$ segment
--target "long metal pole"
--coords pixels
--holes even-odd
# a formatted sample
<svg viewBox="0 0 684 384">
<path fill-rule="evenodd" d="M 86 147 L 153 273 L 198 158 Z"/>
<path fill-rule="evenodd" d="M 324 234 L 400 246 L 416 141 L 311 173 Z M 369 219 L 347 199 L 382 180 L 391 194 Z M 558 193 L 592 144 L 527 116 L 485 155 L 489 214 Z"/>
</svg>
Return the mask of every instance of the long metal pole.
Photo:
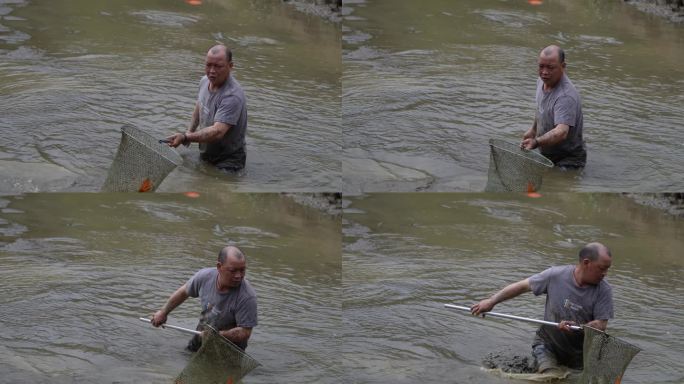
<svg viewBox="0 0 684 384">
<path fill-rule="evenodd" d="M 559 323 L 542 320 L 528 318 L 500 313 L 492 312 L 484 312 L 483 315 L 497 317 L 528 322 L 533 323 L 554 326 L 558 327 Z M 445 307 L 455 309 L 471 312 L 471 309 L 468 307 L 456 305 L 449 304 L 445 304 Z M 580 330 L 583 328 L 580 326 L 570 326 L 571 329 L 576 330 Z"/>
<path fill-rule="evenodd" d="M 160 327 L 174 329 L 180 331 L 197 335 L 201 335 L 201 332 L 199 331 L 189 329 L 177 326 L 166 324 L 164 324 Z M 146 322 L 151 323 L 151 320 L 147 318 L 140 317 L 139 319 L 142 321 Z"/>
</svg>

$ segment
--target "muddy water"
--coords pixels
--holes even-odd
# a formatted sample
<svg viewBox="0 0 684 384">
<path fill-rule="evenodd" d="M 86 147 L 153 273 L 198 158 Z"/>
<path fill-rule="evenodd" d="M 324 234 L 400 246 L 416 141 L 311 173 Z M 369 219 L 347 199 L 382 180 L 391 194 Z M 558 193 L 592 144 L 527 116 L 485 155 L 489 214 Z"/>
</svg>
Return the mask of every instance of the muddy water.
<svg viewBox="0 0 684 384">
<path fill-rule="evenodd" d="M 239 194 L 222 200 L 203 197 L 194 200 L 175 193 L 133 197 L 107 194 L 31 194 L 22 196 L 5 196 L 0 201 L 0 322 L 0 382 L 63 383 L 81 382 L 168 383 L 182 370 L 191 355 L 183 350 L 189 336 L 170 330 L 157 330 L 137 319 L 159 309 L 171 293 L 199 269 L 214 265 L 217 251 L 226 244 L 238 244 L 248 256 L 248 278 L 258 293 L 259 326 L 255 328 L 247 351 L 263 364 L 244 379 L 245 383 L 301 382 L 340 383 L 337 334 L 340 327 L 340 220 L 293 203 L 291 199 L 275 194 Z M 195 326 L 199 311 L 197 299 L 189 299 L 169 316 L 169 323 L 191 328 Z"/>
<path fill-rule="evenodd" d="M 0 178 L 11 181 L 2 186 L 3 192 L 48 191 L 98 191 L 102 185 L 119 143 L 121 124 L 130 123 L 159 138 L 187 128 L 197 93 L 197 87 L 204 70 L 204 56 L 209 47 L 220 41 L 234 49 L 234 74 L 245 90 L 248 102 L 247 164 L 245 174 L 239 177 L 227 176 L 200 162 L 196 143 L 190 149 L 180 148 L 185 163 L 171 175 L 160 189 L 169 192 L 193 190 L 284 191 L 335 191 L 340 189 L 341 165 L 336 155 L 340 147 L 340 25 L 301 12 L 278 1 L 262 0 L 205 0 L 197 7 L 183 1 L 163 2 L 149 0 L 112 2 L 0 0 Z"/>
<path fill-rule="evenodd" d="M 497 138 L 518 142 L 533 121 L 537 53 L 545 45 L 558 44 L 566 49 L 568 74 L 583 96 L 584 127 L 588 150 L 588 164 L 582 174 L 554 172 L 546 178 L 543 188 L 548 191 L 647 191 L 678 190 L 684 187 L 681 120 L 684 115 L 684 68 L 684 27 L 641 12 L 619 1 L 545 1 L 538 7 L 524 1 L 506 2 L 492 0 L 374 1 L 356 0 L 345 3 L 343 39 L 343 120 L 345 125 L 343 170 L 346 191 L 484 191 L 489 152 L 488 139 Z"/>
<path fill-rule="evenodd" d="M 492 352 L 511 349 L 527 355 L 536 326 L 519 322 L 476 318 L 442 307 L 446 303 L 469 305 L 488 296 L 509 283 L 520 280 L 553 265 L 574 264 L 579 247 L 590 241 L 604 241 L 613 251 L 613 264 L 607 278 L 614 290 L 615 319 L 609 322 L 609 333 L 642 348 L 626 372 L 621 383 L 676 383 L 684 376 L 684 327 L 681 322 L 681 299 L 684 289 L 681 277 L 684 272 L 684 223 L 655 209 L 637 205 L 627 198 L 611 194 L 568 194 L 546 195 L 537 200 L 515 195 L 456 194 L 374 194 L 349 199 L 343 222 L 343 355 L 350 382 L 378 383 L 453 382 L 486 383 L 511 383 L 480 369 L 482 359 Z M 497 311 L 532 318 L 543 318 L 544 298 L 526 294 L 496 307 Z M 576 376 L 564 382 L 573 383 Z"/>
</svg>

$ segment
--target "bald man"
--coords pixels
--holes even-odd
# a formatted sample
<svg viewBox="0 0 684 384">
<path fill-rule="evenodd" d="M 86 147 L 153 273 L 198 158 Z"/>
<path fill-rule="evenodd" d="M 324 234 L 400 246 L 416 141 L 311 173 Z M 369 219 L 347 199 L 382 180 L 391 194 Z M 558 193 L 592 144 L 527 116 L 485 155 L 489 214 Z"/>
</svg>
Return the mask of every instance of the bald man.
<svg viewBox="0 0 684 384">
<path fill-rule="evenodd" d="M 481 315 L 492 310 L 496 304 L 515 297 L 523 293 L 531 291 L 536 295 L 547 294 L 546 299 L 544 320 L 559 323 L 558 327 L 542 325 L 537 332 L 532 346 L 538 372 L 543 373 L 558 368 L 559 364 L 575 369 L 581 369 L 583 364 L 583 331 L 571 330 L 570 325 L 584 325 L 605 331 L 609 319 L 613 318 L 612 288 L 604 279 L 611 265 L 612 257 L 610 251 L 605 245 L 598 243 L 589 243 L 580 250 L 578 263 L 574 265 L 552 267 L 521 281 L 509 285 L 490 297 L 472 306 L 470 311 L 475 315 Z"/>
<path fill-rule="evenodd" d="M 246 269 L 246 257 L 237 247 L 229 246 L 222 249 L 219 253 L 216 267 L 201 269 L 183 285 L 174 292 L 162 308 L 153 315 L 151 322 L 157 328 L 166 322 L 168 314 L 181 304 L 189 297 L 199 297 L 202 310 L 197 330 L 202 331 L 205 324 L 209 324 L 225 337 L 245 351 L 253 327 L 257 326 L 257 306 L 256 295 L 249 282 L 245 279 Z M 198 350 L 201 345 L 201 338 L 195 334 L 188 344 L 187 349 L 194 352 Z"/>
<path fill-rule="evenodd" d="M 247 126 L 247 112 L 245 95 L 241 86 L 231 74 L 233 66 L 231 50 L 223 45 L 216 45 L 209 50 L 205 59 L 205 76 L 200 80 L 198 96 L 190 125 L 185 133 L 177 133 L 167 138 L 168 145 L 175 148 L 182 144 L 187 145 L 193 142 L 199 143 L 200 155 L 201 159 L 214 165 L 220 169 L 232 173 L 237 172 L 244 168 L 246 160 L 246 144 L 245 137 Z"/>
<path fill-rule="evenodd" d="M 524 133 L 521 148 L 528 150 L 539 148 L 540 152 L 557 166 L 562 169 L 582 169 L 586 163 L 586 150 L 583 138 L 583 118 L 579 93 L 565 73 L 566 64 L 564 51 L 559 46 L 551 45 L 540 52 L 538 59 L 538 69 L 539 77 L 537 81 L 536 102 L 537 108 L 534 122 L 531 128 Z"/>
</svg>

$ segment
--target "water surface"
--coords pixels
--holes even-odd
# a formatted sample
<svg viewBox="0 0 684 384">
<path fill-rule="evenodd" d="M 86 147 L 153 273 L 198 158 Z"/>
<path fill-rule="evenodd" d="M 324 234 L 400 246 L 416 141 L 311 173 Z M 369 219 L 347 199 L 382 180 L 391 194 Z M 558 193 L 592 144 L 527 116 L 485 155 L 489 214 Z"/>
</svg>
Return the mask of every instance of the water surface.
<svg viewBox="0 0 684 384">
<path fill-rule="evenodd" d="M 582 174 L 553 172 L 545 180 L 543 188 L 548 191 L 672 191 L 684 188 L 684 159 L 681 155 L 684 145 L 681 122 L 684 111 L 684 49 L 684 28 L 647 14 L 621 2 L 547 0 L 539 7 L 524 1 L 471 0 L 389 1 L 357 0 L 346 3 L 343 36 L 343 93 L 344 148 L 343 171 L 345 192 L 426 191 L 484 191 L 489 154 L 488 139 L 497 138 L 517 142 L 533 122 L 538 51 L 550 44 L 558 44 L 566 50 L 567 73 L 582 95 L 588 163 Z"/>
<path fill-rule="evenodd" d="M 340 220 L 295 203 L 289 198 L 275 194 L 241 194 L 215 199 L 203 196 L 194 200 L 179 194 L 152 194 L 148 195 L 55 193 L 6 196 L 0 200 L 0 322 L 3 330 L 0 334 L 0 382 L 63 383 L 141 383 L 170 383 L 192 356 L 183 350 L 190 336 L 171 330 L 157 330 L 137 319 L 141 316 L 149 316 L 161 307 L 169 296 L 199 269 L 214 266 L 218 251 L 227 244 L 238 245 L 248 256 L 247 277 L 257 292 L 259 323 L 252 333 L 247 352 L 263 364 L 243 379 L 244 383 L 303 382 L 340 383 L 339 345 L 337 335 L 341 326 L 340 305 Z M 168 323 L 188 328 L 195 328 L 200 309 L 198 300 L 190 298 L 169 315 Z"/>
<path fill-rule="evenodd" d="M 279 1 L 263 0 L 206 0 L 198 7 L 183 1 L 57 1 L 45 2 L 22 0 L 0 2 L 0 130 L 0 178 L 11 181 L 1 188 L 6 192 L 69 191 L 98 191 L 102 185 L 119 143 L 121 124 L 130 123 L 159 138 L 187 128 L 194 105 L 207 51 L 214 44 L 223 43 L 233 48 L 234 76 L 243 85 L 248 101 L 247 165 L 244 176 L 228 176 L 199 161 L 197 144 L 179 150 L 185 163 L 169 176 L 160 190 L 172 192 L 193 190 L 284 191 L 336 191 L 340 189 L 341 165 L 336 155 L 340 147 L 340 34 L 339 25 L 302 13 Z"/>
<path fill-rule="evenodd" d="M 556 194 L 534 199 L 516 195 L 474 194 L 373 194 L 349 199 L 343 222 L 343 359 L 349 382 L 380 383 L 461 383 L 512 383 L 479 369 L 487 353 L 511 349 L 527 355 L 537 326 L 521 322 L 476 318 L 464 313 L 443 308 L 445 303 L 470 305 L 489 296 L 510 283 L 521 280 L 554 265 L 575 264 L 579 248 L 588 242 L 601 241 L 612 249 L 613 263 L 607 278 L 614 290 L 615 318 L 609 322 L 608 333 L 643 349 L 629 366 L 621 383 L 679 383 L 684 377 L 684 328 L 681 324 L 684 263 L 681 250 L 684 246 L 684 223 L 656 209 L 642 206 L 623 196 L 610 194 Z M 496 311 L 537 319 L 543 318 L 544 298 L 528 293 L 496 306 Z M 577 377 L 564 381 L 572 384 Z"/>
</svg>

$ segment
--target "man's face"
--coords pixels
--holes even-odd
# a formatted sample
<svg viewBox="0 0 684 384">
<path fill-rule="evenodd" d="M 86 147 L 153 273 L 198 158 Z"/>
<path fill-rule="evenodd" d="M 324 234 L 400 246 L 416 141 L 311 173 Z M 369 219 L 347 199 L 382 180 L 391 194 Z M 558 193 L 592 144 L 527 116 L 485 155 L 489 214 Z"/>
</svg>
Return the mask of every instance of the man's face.
<svg viewBox="0 0 684 384">
<path fill-rule="evenodd" d="M 564 64 L 561 64 L 557 52 L 547 55 L 541 53 L 538 59 L 538 70 L 539 76 L 547 87 L 552 88 L 560 81 L 564 71 Z"/>
<path fill-rule="evenodd" d="M 596 261 L 590 261 L 586 259 L 582 261 L 586 264 L 586 269 L 587 273 L 585 278 L 587 283 L 594 285 L 598 285 L 602 279 L 606 276 L 609 269 L 612 261 L 610 256 L 606 253 L 602 251 Z"/>
<path fill-rule="evenodd" d="M 220 283 L 225 286 L 232 287 L 236 287 L 240 285 L 246 274 L 246 259 L 238 260 L 232 256 L 228 256 L 225 263 L 217 263 L 217 267 L 219 274 Z"/>
<path fill-rule="evenodd" d="M 225 82 L 229 75 L 232 66 L 232 62 L 228 62 L 224 52 L 220 50 L 217 54 L 210 51 L 207 55 L 205 61 L 205 73 L 213 86 L 221 86 Z"/>
</svg>

